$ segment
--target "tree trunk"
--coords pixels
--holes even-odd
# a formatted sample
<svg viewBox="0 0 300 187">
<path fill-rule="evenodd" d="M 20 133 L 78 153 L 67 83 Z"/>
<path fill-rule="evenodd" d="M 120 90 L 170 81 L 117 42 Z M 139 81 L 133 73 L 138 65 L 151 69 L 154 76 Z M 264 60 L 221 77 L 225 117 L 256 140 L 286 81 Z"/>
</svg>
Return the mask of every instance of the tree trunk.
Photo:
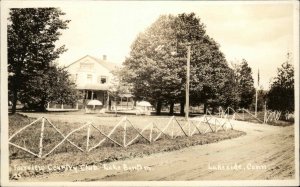
<svg viewBox="0 0 300 187">
<path fill-rule="evenodd" d="M 44 99 L 42 99 L 41 103 L 40 101 L 39 111 L 43 112 L 47 111 L 45 109 L 46 100 Z"/>
<path fill-rule="evenodd" d="M 111 111 L 111 106 L 112 106 L 110 97 L 109 99 L 108 106 L 108 110 Z"/>
<path fill-rule="evenodd" d="M 204 103 L 204 114 L 206 114 L 207 107 L 207 103 Z"/>
<path fill-rule="evenodd" d="M 156 109 L 156 114 L 159 115 L 161 114 L 162 103 L 160 99 L 159 101 L 158 99 Z"/>
<path fill-rule="evenodd" d="M 174 114 L 174 103 L 173 101 L 170 103 L 170 107 L 169 114 L 172 115 Z"/>
<path fill-rule="evenodd" d="M 212 109 L 212 115 L 216 114 L 215 113 L 215 106 L 213 106 Z"/>
<path fill-rule="evenodd" d="M 16 107 L 18 98 L 17 97 L 17 90 L 15 89 L 13 89 L 13 94 L 12 109 L 12 114 L 15 114 L 16 112 Z"/>
<path fill-rule="evenodd" d="M 184 109 L 184 102 L 180 102 L 180 115 L 184 115 L 185 114 Z"/>
<path fill-rule="evenodd" d="M 21 70 L 20 66 L 17 66 L 17 67 L 14 77 L 12 77 L 12 90 L 13 94 L 12 109 L 12 114 L 15 114 L 16 112 L 16 107 L 18 99 L 18 91 L 20 88 L 20 83 L 19 85 L 20 80 Z"/>
</svg>

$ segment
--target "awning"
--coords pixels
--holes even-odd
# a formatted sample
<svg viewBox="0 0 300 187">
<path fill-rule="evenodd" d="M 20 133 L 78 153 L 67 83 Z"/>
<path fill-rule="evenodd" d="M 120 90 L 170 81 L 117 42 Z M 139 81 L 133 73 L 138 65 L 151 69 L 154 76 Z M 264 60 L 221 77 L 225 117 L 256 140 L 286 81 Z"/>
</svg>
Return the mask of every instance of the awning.
<svg viewBox="0 0 300 187">
<path fill-rule="evenodd" d="M 101 102 L 98 100 L 93 100 L 89 101 L 87 105 L 93 105 L 94 106 L 99 105 L 103 105 L 102 102 Z"/>
<path fill-rule="evenodd" d="M 141 106 L 148 107 L 152 106 L 149 102 L 145 101 L 140 101 L 142 102 L 138 102 L 137 105 L 137 106 Z"/>
<path fill-rule="evenodd" d="M 86 84 L 82 85 L 77 85 L 77 86 L 76 88 L 80 90 L 100 90 L 104 91 L 108 90 L 109 86 L 106 84 Z"/>
</svg>

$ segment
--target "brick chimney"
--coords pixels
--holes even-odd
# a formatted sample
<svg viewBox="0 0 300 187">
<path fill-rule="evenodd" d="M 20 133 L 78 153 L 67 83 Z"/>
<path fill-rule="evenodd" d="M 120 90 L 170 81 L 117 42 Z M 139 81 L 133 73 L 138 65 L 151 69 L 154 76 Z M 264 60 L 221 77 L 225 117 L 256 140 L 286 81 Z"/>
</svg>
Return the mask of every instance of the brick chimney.
<svg viewBox="0 0 300 187">
<path fill-rule="evenodd" d="M 105 62 L 107 59 L 107 55 L 103 55 L 102 58 Z"/>
</svg>

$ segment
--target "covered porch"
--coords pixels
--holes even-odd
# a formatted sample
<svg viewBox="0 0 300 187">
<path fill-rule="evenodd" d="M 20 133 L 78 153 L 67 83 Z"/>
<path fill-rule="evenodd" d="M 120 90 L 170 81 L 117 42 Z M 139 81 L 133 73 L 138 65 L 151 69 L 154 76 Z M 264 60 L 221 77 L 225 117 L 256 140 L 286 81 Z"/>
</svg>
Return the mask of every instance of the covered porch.
<svg viewBox="0 0 300 187">
<path fill-rule="evenodd" d="M 111 103 L 110 110 L 130 110 L 134 109 L 135 101 L 134 102 L 134 97 L 133 95 L 129 93 L 124 93 L 126 94 L 119 94 L 116 96 L 111 96 Z"/>
<path fill-rule="evenodd" d="M 102 108 L 107 108 L 109 103 L 108 85 L 104 84 L 87 84 L 83 85 L 78 85 L 77 88 L 80 92 L 82 96 L 82 97 L 79 101 L 79 107 L 80 109 L 84 109 L 91 100 L 96 100 L 100 101 L 103 105 L 102 104 Z"/>
</svg>

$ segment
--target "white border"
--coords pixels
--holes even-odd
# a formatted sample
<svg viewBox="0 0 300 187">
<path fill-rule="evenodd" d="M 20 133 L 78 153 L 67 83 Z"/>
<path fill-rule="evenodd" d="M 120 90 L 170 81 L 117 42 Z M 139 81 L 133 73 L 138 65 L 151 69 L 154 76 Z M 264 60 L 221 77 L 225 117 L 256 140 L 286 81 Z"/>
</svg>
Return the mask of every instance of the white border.
<svg viewBox="0 0 300 187">
<path fill-rule="evenodd" d="M 295 138 L 295 173 L 296 179 L 299 186 L 299 120 L 299 113 L 300 115 L 299 106 L 299 85 L 300 87 L 299 80 L 300 63 L 299 58 L 299 41 L 300 43 L 299 36 L 300 32 L 299 27 L 299 20 L 300 22 L 299 15 L 299 1 L 295 2 L 294 3 L 294 12 L 293 10 L 294 16 L 294 30 L 293 28 L 294 34 L 294 39 L 293 54 L 295 73 L 295 100 L 295 123 L 294 127 L 295 133 L 294 132 Z"/>
<path fill-rule="evenodd" d="M 201 185 L 212 186 L 234 186 L 241 185 L 280 186 L 293 186 L 299 184 L 299 122 L 299 55 L 299 1 L 249 1 L 243 2 L 239 1 L 237 2 L 231 1 L 221 2 L 228 5 L 229 4 L 257 4 L 262 3 L 266 4 L 281 3 L 292 3 L 294 6 L 294 44 L 293 53 L 295 69 L 295 116 L 296 114 L 295 123 L 295 163 L 296 161 L 295 170 L 295 180 L 233 180 L 227 181 L 223 180 L 213 181 L 164 181 L 160 182 L 156 181 L 110 182 L 53 182 L 42 183 L 32 182 L 10 182 L 8 179 L 8 170 L 9 166 L 8 153 L 8 117 L 7 113 L 8 109 L 7 86 L 7 28 L 6 22 L 9 8 L 40 7 L 54 6 L 58 7 L 63 5 L 66 6 L 76 3 L 82 3 L 84 2 L 79 0 L 77 1 L 9 1 L 5 0 L 1 2 L 1 185 L 4 186 L 68 186 L 114 186 L 188 186 L 197 186 Z M 207 2 L 207 1 L 196 2 L 198 3 L 205 4 L 221 4 L 220 1 Z M 177 3 L 175 2 L 167 1 L 165 2 L 158 2 L 161 3 Z M 85 1 L 84 3 L 93 3 L 96 1 Z M 143 1 L 143 3 L 152 3 Z M 138 2 L 129 2 L 133 4 Z M 120 3 L 120 1 L 116 1 L 116 3 Z"/>
</svg>

